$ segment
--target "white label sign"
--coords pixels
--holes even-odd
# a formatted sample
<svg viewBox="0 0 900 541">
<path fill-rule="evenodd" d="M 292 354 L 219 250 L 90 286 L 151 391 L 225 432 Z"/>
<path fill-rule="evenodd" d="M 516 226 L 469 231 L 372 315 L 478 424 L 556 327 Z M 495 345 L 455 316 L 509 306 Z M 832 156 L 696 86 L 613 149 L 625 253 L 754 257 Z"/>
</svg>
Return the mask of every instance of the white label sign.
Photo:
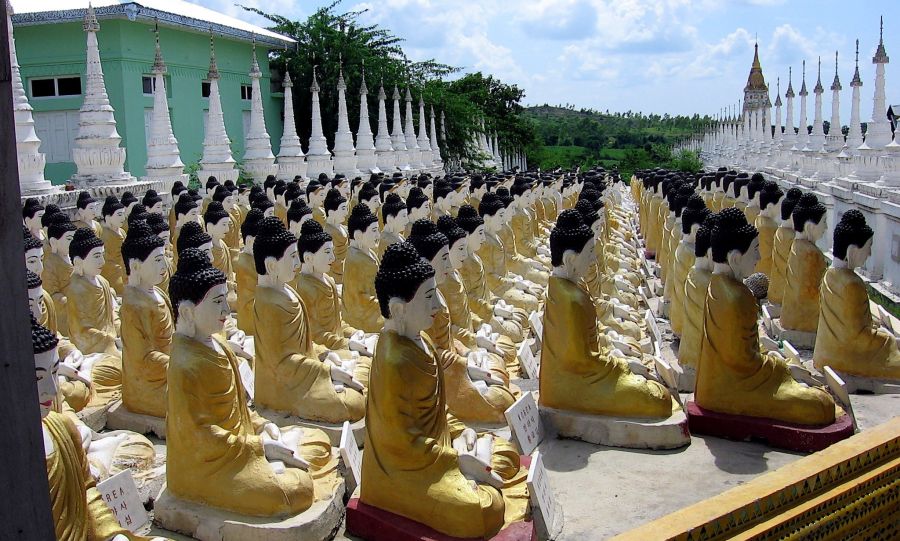
<svg viewBox="0 0 900 541">
<path fill-rule="evenodd" d="M 544 432 L 540 419 L 538 407 L 532 392 L 526 392 L 511 406 L 505 412 L 505 416 L 509 425 L 512 429 L 514 437 L 522 453 L 529 456 L 537 447 L 544 437 Z"/>
<path fill-rule="evenodd" d="M 656 319 L 651 310 L 648 309 L 645 313 L 645 322 L 652 335 L 652 337 L 656 343 L 660 343 L 662 338 L 659 328 L 657 324 Z"/>
<path fill-rule="evenodd" d="M 343 425 L 339 449 L 340 455 L 347 469 L 352 475 L 355 482 L 355 486 L 360 486 L 362 465 L 362 452 L 359 447 L 349 421 L 345 421 Z"/>
<path fill-rule="evenodd" d="M 239 364 L 239 371 L 242 384 L 251 401 L 254 399 L 255 377 L 252 369 L 248 361 L 244 360 Z"/>
<path fill-rule="evenodd" d="M 538 379 L 540 375 L 540 361 L 534 354 L 531 348 L 532 340 L 524 340 L 519 349 L 518 354 L 520 362 L 525 369 L 525 372 L 529 379 Z"/>
<path fill-rule="evenodd" d="M 529 317 L 529 322 L 534 334 L 538 340 L 542 340 L 543 330 L 543 321 L 542 323 L 543 312 L 538 312 L 536 311 L 531 313 Z"/>
<path fill-rule="evenodd" d="M 148 514 L 143 505 L 130 471 L 126 469 L 98 484 L 97 488 L 107 505 L 113 513 L 120 525 L 132 532 L 136 531 L 147 523 L 149 519 Z"/>
<path fill-rule="evenodd" d="M 549 486 L 547 473 L 543 465 L 540 450 L 533 455 L 526 481 L 532 506 L 538 508 L 548 531 L 552 530 L 555 523 L 556 504 L 554 496 Z"/>
</svg>

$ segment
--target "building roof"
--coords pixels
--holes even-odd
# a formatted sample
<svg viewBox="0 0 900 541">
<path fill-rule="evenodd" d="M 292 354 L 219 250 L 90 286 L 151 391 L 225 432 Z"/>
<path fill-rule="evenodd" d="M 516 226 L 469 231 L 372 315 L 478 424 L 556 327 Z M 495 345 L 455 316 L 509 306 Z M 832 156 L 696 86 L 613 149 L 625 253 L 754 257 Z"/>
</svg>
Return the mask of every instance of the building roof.
<svg viewBox="0 0 900 541">
<path fill-rule="evenodd" d="M 82 21 L 89 3 L 93 6 L 96 14 L 101 23 L 105 19 L 126 18 L 131 21 L 140 20 L 152 23 L 157 20 L 162 25 L 206 33 L 211 32 L 219 36 L 246 41 L 254 39 L 259 43 L 279 48 L 295 45 L 295 40 L 239 19 L 217 12 L 196 4 L 182 0 L 41 0 L 37 2 L 30 0 L 11 0 L 15 14 L 12 18 L 14 24 L 18 26 L 47 24 Z"/>
<path fill-rule="evenodd" d="M 754 49 L 754 58 L 745 88 L 745 91 L 752 90 L 766 91 L 768 88 L 765 82 L 758 54 L 758 44 L 755 44 Z"/>
</svg>

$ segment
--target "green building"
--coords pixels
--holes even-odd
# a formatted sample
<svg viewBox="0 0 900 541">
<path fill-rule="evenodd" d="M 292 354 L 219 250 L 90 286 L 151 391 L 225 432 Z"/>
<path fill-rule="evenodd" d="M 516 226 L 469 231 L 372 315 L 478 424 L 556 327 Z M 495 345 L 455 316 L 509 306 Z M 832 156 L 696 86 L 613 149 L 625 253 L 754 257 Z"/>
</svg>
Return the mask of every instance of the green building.
<svg viewBox="0 0 900 541">
<path fill-rule="evenodd" d="M 292 39 L 182 0 L 93 0 L 93 6 L 100 25 L 98 39 L 106 87 L 126 153 L 125 169 L 137 178 L 144 175 L 147 156 L 146 145 L 153 105 L 151 68 L 154 60 L 154 27 L 158 24 L 162 54 L 167 66 L 166 84 L 173 129 L 179 144 L 182 160 L 189 169 L 201 159 L 209 86 L 206 81 L 210 60 L 210 34 L 214 37 L 222 107 L 234 158 L 240 163 L 244 150 L 244 136 L 249 128 L 251 85 L 249 74 L 253 41 L 263 77 L 260 82 L 267 129 L 276 155 L 282 131 L 283 101 L 280 75 L 269 71 L 268 51 L 295 45 Z M 44 175 L 56 185 L 64 182 L 76 172 L 72 152 L 85 86 L 86 36 L 82 26 L 88 0 L 12 0 L 14 35 L 25 91 L 34 110 L 35 125 L 47 163 Z"/>
</svg>

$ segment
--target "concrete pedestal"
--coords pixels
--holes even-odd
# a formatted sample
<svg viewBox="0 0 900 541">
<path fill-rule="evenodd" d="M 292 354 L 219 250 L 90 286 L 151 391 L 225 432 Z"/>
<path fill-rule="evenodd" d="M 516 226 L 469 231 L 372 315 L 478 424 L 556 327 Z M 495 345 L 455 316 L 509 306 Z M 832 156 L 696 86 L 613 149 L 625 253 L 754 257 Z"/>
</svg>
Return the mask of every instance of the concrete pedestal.
<svg viewBox="0 0 900 541">
<path fill-rule="evenodd" d="M 115 402 L 110 408 L 107 415 L 106 427 L 113 430 L 126 430 L 140 434 L 154 434 L 161 439 L 166 439 L 166 419 L 132 412 L 127 409 L 121 400 Z"/>
<path fill-rule="evenodd" d="M 687 417 L 680 407 L 669 418 L 661 420 L 655 419 L 625 418 L 585 414 L 540 406 L 541 419 L 546 425 L 553 426 L 560 437 L 575 439 L 601 445 L 639 449 L 671 449 L 687 446 L 690 442 Z"/>
<path fill-rule="evenodd" d="M 805 349 L 815 349 L 816 333 L 812 332 L 808 332 L 785 329 L 781 326 L 780 318 L 771 320 L 774 333 L 776 339 L 790 342 L 794 347 Z"/>
</svg>

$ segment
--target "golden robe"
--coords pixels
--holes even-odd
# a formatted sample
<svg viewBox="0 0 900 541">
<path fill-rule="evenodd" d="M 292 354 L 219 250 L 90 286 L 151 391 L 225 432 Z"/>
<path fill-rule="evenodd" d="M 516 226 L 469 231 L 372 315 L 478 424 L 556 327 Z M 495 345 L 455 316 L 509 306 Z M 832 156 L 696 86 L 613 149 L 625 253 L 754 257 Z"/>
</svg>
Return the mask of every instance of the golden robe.
<svg viewBox="0 0 900 541">
<path fill-rule="evenodd" d="M 516 289 L 513 281 L 508 276 L 507 253 L 503 243 L 496 235 L 486 235 L 486 239 L 477 254 L 481 260 L 477 260 L 484 265 L 481 271 L 487 286 L 493 293 L 501 297 L 507 302 L 530 312 L 539 309 L 540 301 L 531 294 Z M 462 270 L 465 275 L 468 265 L 464 265 Z M 468 271 L 474 274 L 475 268 Z"/>
<path fill-rule="evenodd" d="M 62 361 L 77 348 L 64 336 L 59 332 L 57 311 L 50 295 L 44 289 L 41 301 L 41 314 L 37 317 L 38 323 L 47 328 L 56 335 L 59 341 L 57 348 L 59 357 Z M 93 391 L 91 386 L 78 380 L 59 379 L 59 393 L 65 402 L 73 411 L 78 412 L 88 405 L 93 397 Z"/>
<path fill-rule="evenodd" d="M 695 262 L 694 245 L 684 242 L 680 242 L 675 252 L 673 270 L 672 283 L 669 312 L 670 322 L 673 333 L 678 336 L 682 336 L 685 316 L 685 288 L 687 277 Z"/>
<path fill-rule="evenodd" d="M 768 299 L 770 303 L 779 305 L 782 304 L 784 297 L 787 272 L 787 264 L 795 234 L 793 227 L 787 226 L 779 226 L 776 230 L 772 250 L 771 274 L 769 276 L 769 282 Z"/>
<path fill-rule="evenodd" d="M 459 270 L 459 275 L 464 287 L 476 326 L 480 326 L 480 322 L 496 322 L 493 312 L 497 299 L 487 288 L 484 275 L 484 269 L 480 258 L 476 255 L 472 254 L 464 261 L 462 266 Z M 528 314 L 522 308 L 516 308 L 518 314 L 498 326 L 495 331 L 499 332 L 500 328 L 516 343 L 520 342 L 524 339 L 525 331 L 528 325 Z"/>
<path fill-rule="evenodd" d="M 703 337 L 703 325 L 708 287 L 712 275 L 710 270 L 693 268 L 688 273 L 684 286 L 682 314 L 682 333 L 678 348 L 678 360 L 681 365 L 696 367 L 699 362 L 701 345 Z"/>
<path fill-rule="evenodd" d="M 242 245 L 242 236 L 240 231 L 240 227 L 243 222 L 242 210 L 236 206 L 228 212 L 229 216 L 231 219 L 231 224 L 224 238 L 225 242 L 232 254 L 234 258 Z"/>
<path fill-rule="evenodd" d="M 660 280 L 665 284 L 668 275 L 670 262 L 669 251 L 672 245 L 672 238 L 673 234 L 674 220 L 667 217 L 662 217 L 665 221 L 662 227 L 662 231 L 656 256 L 656 260 L 660 267 Z"/>
<path fill-rule="evenodd" d="M 103 228 L 101 224 L 97 221 L 93 220 L 89 223 L 82 220 L 77 220 L 77 219 L 72 222 L 77 228 L 88 228 L 92 230 L 98 238 L 101 237 Z"/>
<path fill-rule="evenodd" d="M 763 355 L 760 350 L 756 300 L 747 287 L 733 277 L 722 274 L 713 274 L 710 280 L 704 316 L 704 332 L 697 374 L 695 400 L 703 408 L 722 413 L 768 418 L 806 425 L 826 425 L 834 422 L 836 411 L 834 401 L 826 391 L 801 384 L 794 380 L 786 362 L 772 354 Z"/>
<path fill-rule="evenodd" d="M 169 388 L 167 426 L 167 460 L 166 469 L 168 489 L 181 498 L 247 515 L 266 516 L 297 514 L 307 509 L 316 500 L 328 493 L 328 487 L 337 482 L 330 445 L 322 431 L 305 428 L 299 455 L 312 463 L 309 471 L 289 467 L 281 474 L 276 474 L 265 458 L 262 437 L 256 434 L 267 421 L 248 408 L 236 358 L 222 338 L 213 335 L 224 355 L 193 339 L 177 334 L 173 339 L 171 362 L 168 377 Z"/>
<path fill-rule="evenodd" d="M 788 261 L 785 289 L 780 322 L 783 329 L 807 332 L 816 332 L 819 319 L 819 287 L 827 265 L 825 258 L 820 249 L 810 241 L 796 238 L 793 243 Z"/>
<path fill-rule="evenodd" d="M 363 502 L 424 524 L 446 535 L 464 538 L 490 538 L 510 523 L 523 520 L 527 509 L 526 471 L 518 465 L 518 456 L 501 440 L 496 440 L 492 465 L 505 481 L 503 491 L 484 485 L 475 487 L 459 471 L 458 454 L 452 447 L 452 440 L 463 428 L 448 421 L 444 375 L 433 346 L 423 334 L 424 349 L 414 342 L 391 331 L 381 333 L 376 349 L 371 376 L 372 387 L 366 413 L 366 441 L 362 467 L 361 498 Z M 507 461 L 506 471 L 496 467 L 499 459 Z"/>
<path fill-rule="evenodd" d="M 756 219 L 754 225 L 758 231 L 760 258 L 755 269 L 756 272 L 761 272 L 770 278 L 770 289 L 771 283 L 773 253 L 776 231 L 778 228 L 773 219 L 763 215 L 759 215 Z"/>
<path fill-rule="evenodd" d="M 724 207 L 726 197 L 724 191 L 716 191 L 712 197 L 712 203 L 713 201 L 712 209 L 715 213 L 721 211 Z"/>
<path fill-rule="evenodd" d="M 309 328 L 313 342 L 330 350 L 345 350 L 349 348 L 349 337 L 357 330 L 345 323 L 342 317 L 341 302 L 334 280 L 326 274 L 320 278 L 302 272 L 298 274 L 295 288 L 307 308 L 313 316 L 309 318 Z M 348 287 L 345 281 L 344 288 Z"/>
<path fill-rule="evenodd" d="M 755 206 L 751 206 L 747 205 L 743 210 L 748 223 L 755 224 L 756 221 L 760 214 L 760 208 Z"/>
<path fill-rule="evenodd" d="M 330 270 L 330 274 L 337 284 L 342 284 L 343 280 L 345 261 L 349 246 L 349 242 L 345 226 L 336 227 L 327 222 L 323 227 L 324 231 L 331 235 L 334 246 L 334 252 L 335 260 L 332 264 Z"/>
<path fill-rule="evenodd" d="M 382 230 L 381 236 L 378 244 L 375 250 L 379 260 L 384 254 L 388 246 L 395 243 L 399 243 L 405 240 L 401 235 L 390 231 Z"/>
<path fill-rule="evenodd" d="M 235 266 L 235 276 L 237 292 L 237 303 L 236 310 L 238 327 L 248 335 L 256 335 L 253 316 L 253 301 L 258 282 L 258 278 L 253 255 L 242 251 L 238 255 Z"/>
<path fill-rule="evenodd" d="M 845 268 L 830 268 L 825 273 L 820 290 L 820 314 L 813 358 L 816 367 L 821 371 L 827 365 L 841 372 L 863 377 L 900 380 L 900 352 L 895 338 L 889 333 L 873 323 L 868 294 L 863 280 L 852 270 Z"/>
<path fill-rule="evenodd" d="M 171 350 L 171 344 L 174 327 L 171 303 L 167 295 L 158 288 L 154 288 L 162 300 L 158 301 L 145 292 L 129 286 L 125 290 L 120 315 L 122 323 L 122 337 L 123 403 L 130 412 L 166 418 L 167 394 L 166 376 Z"/>
<path fill-rule="evenodd" d="M 536 260 L 529 259 L 523 256 L 517 247 L 516 238 L 512 228 L 507 223 L 500 230 L 499 240 L 505 251 L 504 256 L 508 271 L 519 275 L 539 285 L 546 285 L 549 275 Z M 485 245 L 489 244 L 490 241 L 486 240 Z"/>
<path fill-rule="evenodd" d="M 362 330 L 368 333 L 376 333 L 381 332 L 384 322 L 376 295 L 374 282 L 378 269 L 379 261 L 375 253 L 370 250 L 365 252 L 355 247 L 350 247 L 347 252 L 343 286 L 342 291 L 343 315 L 344 321 L 351 327 Z"/>
<path fill-rule="evenodd" d="M 69 335 L 68 318 L 66 307 L 62 300 L 65 296 L 64 292 L 71 280 L 73 272 L 73 267 L 69 260 L 49 251 L 44 257 L 44 269 L 41 276 L 44 290 L 51 295 L 57 314 L 57 321 L 59 332 L 64 335 Z"/>
<path fill-rule="evenodd" d="M 543 330 L 539 402 L 542 406 L 590 414 L 625 417 L 656 418 L 667 418 L 672 415 L 674 402 L 668 391 L 660 384 L 631 373 L 626 361 L 608 357 L 599 335 L 594 304 L 583 283 L 577 284 L 569 279 L 553 276 L 550 281 L 543 319 Z"/>
<path fill-rule="evenodd" d="M 43 427 L 53 443 L 54 450 L 45 458 L 50 492 L 50 502 L 56 537 L 60 541 L 106 541 L 119 533 L 134 541 L 148 539 L 132 533 L 120 526 L 113 513 L 104 501 L 90 470 L 89 463 L 82 447 L 81 437 L 73 422 L 63 414 L 52 411 L 42 419 Z"/>
<path fill-rule="evenodd" d="M 655 195 L 648 195 L 649 203 L 646 213 L 646 228 L 644 232 L 646 247 L 651 250 L 657 251 L 659 247 L 660 233 L 660 229 L 658 221 L 659 210 L 661 198 Z"/>
<path fill-rule="evenodd" d="M 118 296 L 121 296 L 124 290 L 126 279 L 121 251 L 122 244 L 125 238 L 125 232 L 121 229 L 113 230 L 108 227 L 102 227 L 100 237 L 104 243 L 105 253 L 105 263 L 101 271 L 101 275 L 107 280 Z"/>
<path fill-rule="evenodd" d="M 255 382 L 255 401 L 257 405 L 292 414 L 305 419 L 330 423 L 361 420 L 365 412 L 365 395 L 347 387 L 341 394 L 336 391 L 331 379 L 330 366 L 319 360 L 319 352 L 313 346 L 308 327 L 307 310 L 299 296 L 290 286 L 284 285 L 290 291 L 258 286 L 253 305 L 256 331 Z M 361 359 L 355 375 L 365 386 L 368 381 L 368 365 Z"/>
<path fill-rule="evenodd" d="M 314 220 L 324 227 L 326 226 L 326 217 L 324 211 L 321 207 L 316 207 L 318 208 L 313 208 L 312 219 Z"/>
</svg>

